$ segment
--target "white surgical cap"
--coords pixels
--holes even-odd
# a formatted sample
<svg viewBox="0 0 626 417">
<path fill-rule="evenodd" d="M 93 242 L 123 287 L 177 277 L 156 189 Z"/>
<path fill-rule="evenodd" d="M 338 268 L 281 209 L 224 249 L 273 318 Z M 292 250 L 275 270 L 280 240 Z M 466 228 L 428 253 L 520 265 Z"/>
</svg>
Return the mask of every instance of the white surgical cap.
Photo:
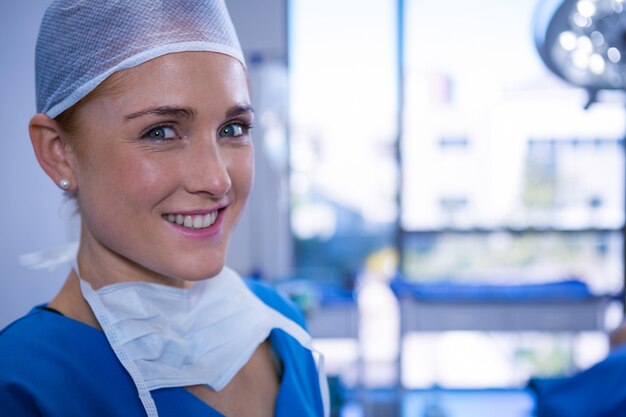
<svg viewBox="0 0 626 417">
<path fill-rule="evenodd" d="M 37 111 L 54 118 L 84 97 L 114 72 L 133 67 L 149 60 L 172 52 L 193 51 L 211 51 L 230 55 L 245 64 L 243 54 L 223 0 L 55 0 L 47 10 L 41 25 L 36 48 L 36 81 Z"/>
</svg>

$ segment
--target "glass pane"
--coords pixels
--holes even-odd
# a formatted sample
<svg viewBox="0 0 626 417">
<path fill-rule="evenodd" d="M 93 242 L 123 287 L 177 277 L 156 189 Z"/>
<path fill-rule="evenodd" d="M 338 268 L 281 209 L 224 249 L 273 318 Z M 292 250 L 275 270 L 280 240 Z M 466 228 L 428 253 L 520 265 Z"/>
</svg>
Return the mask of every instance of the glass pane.
<svg viewBox="0 0 626 417">
<path fill-rule="evenodd" d="M 604 358 L 608 351 L 607 341 L 603 333 L 595 332 L 585 332 L 577 334 L 561 334 L 526 332 L 516 333 L 492 332 L 441 332 L 439 333 L 413 333 L 406 336 L 404 340 L 405 356 L 403 362 L 403 381 L 405 386 L 412 388 L 426 388 L 434 386 L 461 389 L 467 388 L 524 387 L 531 377 L 554 377 L 573 373 L 580 369 L 584 369 Z M 468 356 L 474 360 L 468 361 Z"/>
<path fill-rule="evenodd" d="M 626 131 L 622 98 L 608 97 L 584 111 L 587 94 L 566 84 L 550 73 L 541 61 L 532 41 L 532 18 L 536 0 L 514 0 L 505 2 L 452 0 L 444 2 L 411 0 L 407 2 L 405 85 L 406 102 L 403 135 L 404 178 L 402 222 L 405 229 L 412 230 L 452 227 L 543 227 L 582 228 L 597 227 L 620 228 L 624 220 L 624 175 L 623 138 Z"/>
<path fill-rule="evenodd" d="M 533 283 L 575 278 L 587 283 L 595 293 L 617 293 L 623 286 L 622 235 L 619 230 L 624 223 L 624 137 L 626 130 L 623 96 L 619 93 L 602 93 L 599 102 L 584 110 L 588 95 L 559 79 L 546 68 L 535 49 L 531 33 L 537 0 L 513 0 L 505 2 L 452 0 L 444 2 L 406 0 L 404 115 L 402 135 L 403 177 L 401 225 L 405 231 L 403 271 L 408 278 L 421 281 L 446 280 L 466 282 L 513 283 Z"/>
<path fill-rule="evenodd" d="M 502 285 L 542 283 L 574 279 L 586 283 L 593 294 L 617 294 L 623 286 L 622 269 L 622 235 L 619 231 L 605 232 L 589 232 L 563 233 L 554 232 L 534 233 L 495 232 L 491 233 L 453 233 L 449 232 L 433 233 L 408 233 L 405 239 L 404 273 L 414 281 L 431 282 L 446 280 L 465 284 L 480 283 Z"/>
<path fill-rule="evenodd" d="M 364 258 L 375 249 L 391 243 L 396 219 L 397 172 L 395 158 L 397 101 L 395 21 L 395 2 L 374 0 L 316 1 L 295 0 L 290 2 L 291 150 L 291 182 L 292 204 L 291 223 L 296 242 L 296 272 L 300 277 L 329 278 L 352 274 L 361 267 Z"/>
</svg>

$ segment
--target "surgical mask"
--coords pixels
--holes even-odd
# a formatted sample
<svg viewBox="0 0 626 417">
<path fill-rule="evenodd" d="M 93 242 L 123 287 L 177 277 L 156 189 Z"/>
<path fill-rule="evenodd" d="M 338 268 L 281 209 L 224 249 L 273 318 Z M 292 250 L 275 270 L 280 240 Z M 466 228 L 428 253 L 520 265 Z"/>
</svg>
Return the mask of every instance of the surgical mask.
<svg viewBox="0 0 626 417">
<path fill-rule="evenodd" d="M 250 358 L 257 348 L 269 335 L 272 329 L 281 329 L 293 337 L 304 347 L 312 350 L 311 337 L 302 327 L 265 304 L 254 294 L 234 271 L 226 267 L 216 276 L 196 283 L 191 288 L 179 288 L 144 282 L 127 282 L 110 285 L 94 290 L 89 283 L 83 280 L 75 266 L 80 282 L 81 290 L 103 330 L 114 352 L 133 380 L 148 416 L 158 416 L 150 391 L 167 387 L 180 387 L 203 384 L 217 391 L 225 387 Z M 323 364 L 318 363 L 323 400 L 327 409 L 328 402 Z"/>
</svg>

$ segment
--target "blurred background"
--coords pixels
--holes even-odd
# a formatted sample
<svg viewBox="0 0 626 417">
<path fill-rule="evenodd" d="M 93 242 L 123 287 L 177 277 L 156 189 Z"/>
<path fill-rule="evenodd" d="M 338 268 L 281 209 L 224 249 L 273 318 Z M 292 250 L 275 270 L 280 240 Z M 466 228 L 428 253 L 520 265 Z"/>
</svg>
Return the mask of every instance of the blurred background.
<svg viewBox="0 0 626 417">
<path fill-rule="evenodd" d="M 533 378 L 563 377 L 585 370 L 606 357 L 610 350 L 609 334 L 622 322 L 624 307 L 625 96 L 626 15 L 622 0 L 539 1 L 311 0 L 227 0 L 249 67 L 256 118 L 255 130 L 257 177 L 252 197 L 231 245 L 229 264 L 243 275 L 274 283 L 305 310 L 317 348 L 325 354 L 336 416 L 531 417 L 534 399 L 526 384 Z M 1 220 L 0 328 L 27 312 L 35 304 L 47 302 L 60 287 L 70 264 L 37 269 L 22 266 L 35 251 L 57 251 L 77 238 L 79 221 L 72 206 L 41 171 L 31 151 L 26 124 L 34 111 L 34 49 L 38 26 L 49 0 L 0 3 L 0 53 L 0 122 L 4 135 L 0 180 L 4 192 Z"/>
</svg>

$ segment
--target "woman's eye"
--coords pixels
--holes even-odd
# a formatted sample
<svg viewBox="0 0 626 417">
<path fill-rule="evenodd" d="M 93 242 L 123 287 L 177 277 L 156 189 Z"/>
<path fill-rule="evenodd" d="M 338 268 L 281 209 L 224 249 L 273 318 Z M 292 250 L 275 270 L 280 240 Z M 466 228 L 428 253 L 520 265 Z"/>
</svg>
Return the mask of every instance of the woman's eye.
<svg viewBox="0 0 626 417">
<path fill-rule="evenodd" d="M 164 140 L 176 138 L 176 134 L 173 128 L 166 126 L 159 126 L 149 130 L 144 136 L 145 138 L 155 140 Z"/>
<path fill-rule="evenodd" d="M 246 127 L 239 123 L 230 123 L 222 128 L 219 132 L 219 137 L 236 137 L 244 135 L 247 129 Z"/>
</svg>

